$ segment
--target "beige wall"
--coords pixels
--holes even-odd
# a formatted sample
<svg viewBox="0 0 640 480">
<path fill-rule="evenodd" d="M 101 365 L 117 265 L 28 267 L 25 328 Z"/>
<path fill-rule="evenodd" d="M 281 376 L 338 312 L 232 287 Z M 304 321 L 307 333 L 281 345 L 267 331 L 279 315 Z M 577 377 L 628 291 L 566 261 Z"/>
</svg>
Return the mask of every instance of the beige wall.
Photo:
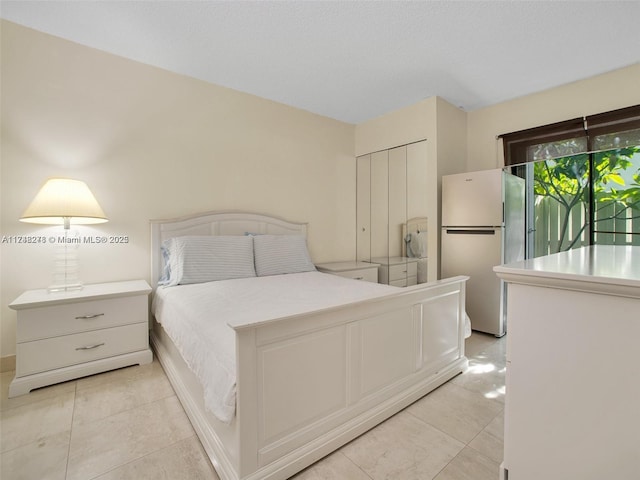
<svg viewBox="0 0 640 480">
<path fill-rule="evenodd" d="M 355 129 L 355 151 L 358 156 L 426 139 L 433 139 L 436 131 L 436 109 L 437 101 L 436 96 L 410 106 L 396 110 L 358 125 Z"/>
<path fill-rule="evenodd" d="M 125 245 L 82 245 L 78 251 L 82 280 L 88 283 L 150 277 L 149 219 L 174 217 L 209 210 L 239 210 L 266 213 L 309 224 L 309 247 L 314 262 L 355 259 L 355 195 L 354 126 L 101 52 L 3 21 L 1 25 L 2 42 L 1 153 L 1 235 L 51 235 L 56 229 L 17 221 L 45 179 L 51 176 L 65 176 L 86 181 L 109 218 L 109 223 L 92 227 L 78 227 L 82 235 L 127 235 L 131 242 Z M 51 283 L 54 252 L 52 245 L 1 244 L 1 357 L 15 353 L 15 313 L 6 306 L 25 289 L 44 288 Z"/>
<path fill-rule="evenodd" d="M 467 171 L 483 170 L 503 166 L 503 158 L 502 143 L 496 137 L 502 134 L 634 105 L 640 104 L 640 63 L 635 65 L 584 80 L 579 81 L 468 113 L 467 117 L 468 133 L 467 144 L 468 156 Z"/>
<path fill-rule="evenodd" d="M 461 173 L 465 171 L 467 160 L 467 147 L 466 143 L 467 123 L 467 113 L 444 100 L 438 97 L 437 100 L 437 135 L 438 173 L 439 177 L 450 174 Z"/>
</svg>

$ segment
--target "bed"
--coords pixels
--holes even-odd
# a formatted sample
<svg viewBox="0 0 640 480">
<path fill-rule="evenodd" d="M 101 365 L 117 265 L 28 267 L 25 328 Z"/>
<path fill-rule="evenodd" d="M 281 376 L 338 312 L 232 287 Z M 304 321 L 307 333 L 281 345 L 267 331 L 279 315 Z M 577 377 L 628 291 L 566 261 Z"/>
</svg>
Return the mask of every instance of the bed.
<svg viewBox="0 0 640 480">
<path fill-rule="evenodd" d="M 229 212 L 214 212 L 176 219 L 151 221 L 151 268 L 154 291 L 151 343 L 206 452 L 222 480 L 286 479 L 350 441 L 466 369 L 467 360 L 464 354 L 464 297 L 466 277 L 455 277 L 406 288 L 398 288 L 353 280 L 314 271 L 312 267 L 303 272 L 287 265 L 285 274 L 274 274 L 289 258 L 277 258 L 283 244 L 293 257 L 306 242 L 307 225 L 260 214 Z M 160 278 L 167 283 L 167 265 L 176 271 L 175 250 L 190 239 L 243 244 L 240 258 L 252 243 L 255 270 L 265 275 L 242 277 L 244 266 L 236 267 L 234 278 L 159 287 Z M 226 367 L 213 383 L 205 366 L 213 360 L 205 355 L 215 355 Z M 181 324 L 191 324 L 197 338 L 187 341 L 174 331 Z M 167 244 L 175 249 L 168 261 Z M 275 250 L 265 249 L 264 245 L 276 245 Z M 192 324 L 191 315 L 201 321 Z"/>
</svg>

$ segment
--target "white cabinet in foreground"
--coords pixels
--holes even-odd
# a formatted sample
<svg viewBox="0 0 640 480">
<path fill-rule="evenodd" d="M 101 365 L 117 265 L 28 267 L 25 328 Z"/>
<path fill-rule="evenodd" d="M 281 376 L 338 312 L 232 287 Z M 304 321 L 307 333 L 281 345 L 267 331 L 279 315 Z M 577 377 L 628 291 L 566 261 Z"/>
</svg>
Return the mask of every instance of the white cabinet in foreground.
<svg viewBox="0 0 640 480">
<path fill-rule="evenodd" d="M 640 365 L 637 359 L 640 334 L 640 247 L 608 246 L 592 246 L 493 268 L 507 284 L 507 319 L 508 323 L 504 458 L 502 477 L 509 480 L 567 480 L 640 479 Z"/>
</svg>

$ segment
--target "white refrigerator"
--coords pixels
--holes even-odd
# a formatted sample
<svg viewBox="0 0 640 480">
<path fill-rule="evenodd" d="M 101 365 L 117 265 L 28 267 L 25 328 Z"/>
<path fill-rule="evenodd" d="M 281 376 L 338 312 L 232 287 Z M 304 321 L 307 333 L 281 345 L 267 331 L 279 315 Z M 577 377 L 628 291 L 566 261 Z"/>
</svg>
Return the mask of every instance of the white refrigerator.
<svg viewBox="0 0 640 480">
<path fill-rule="evenodd" d="M 441 278 L 467 274 L 470 278 L 466 287 L 466 308 L 473 330 L 489 333 L 499 337 L 506 333 L 504 284 L 493 272 L 493 266 L 525 259 L 525 183 L 523 179 L 505 172 L 501 168 L 474 172 L 442 176 Z"/>
</svg>

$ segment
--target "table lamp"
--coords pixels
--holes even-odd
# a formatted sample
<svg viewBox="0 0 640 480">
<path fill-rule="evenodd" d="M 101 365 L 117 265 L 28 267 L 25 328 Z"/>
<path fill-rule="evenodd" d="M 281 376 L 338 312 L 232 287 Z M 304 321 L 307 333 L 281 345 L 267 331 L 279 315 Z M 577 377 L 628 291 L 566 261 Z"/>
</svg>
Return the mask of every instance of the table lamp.
<svg viewBox="0 0 640 480">
<path fill-rule="evenodd" d="M 69 251 L 68 244 L 72 242 L 68 237 L 70 224 L 94 224 L 103 223 L 108 221 L 102 209 L 86 184 L 82 181 L 63 178 L 53 178 L 46 181 L 19 220 L 23 222 L 52 225 L 63 225 L 65 233 L 63 251 L 56 255 L 56 270 L 54 274 L 54 284 L 48 288 L 50 292 L 77 290 L 83 288 L 78 276 L 78 264 L 75 253 Z"/>
</svg>

